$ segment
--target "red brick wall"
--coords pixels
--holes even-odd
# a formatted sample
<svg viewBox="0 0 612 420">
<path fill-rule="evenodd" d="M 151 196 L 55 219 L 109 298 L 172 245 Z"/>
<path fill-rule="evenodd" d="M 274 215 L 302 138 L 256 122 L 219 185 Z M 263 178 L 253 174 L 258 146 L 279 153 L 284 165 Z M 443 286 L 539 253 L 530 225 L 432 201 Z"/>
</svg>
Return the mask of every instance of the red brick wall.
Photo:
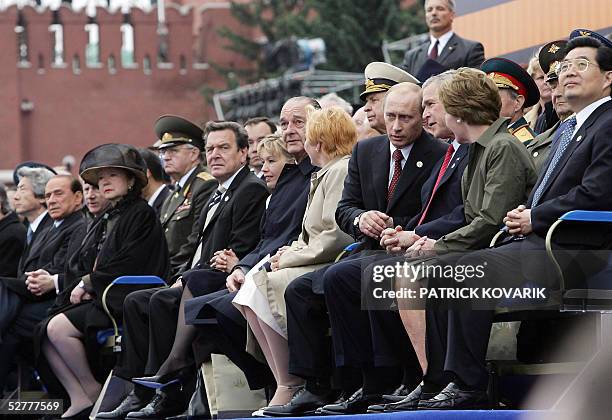
<svg viewBox="0 0 612 420">
<path fill-rule="evenodd" d="M 210 69 L 197 69 L 193 67 L 197 55 L 208 61 L 245 66 L 249 63 L 220 47 L 216 29 L 222 25 L 237 26 L 227 8 L 205 10 L 200 19 L 207 22 L 205 28 L 194 27 L 194 17 L 198 10 L 196 6 L 183 16 L 174 6 L 165 8 L 168 28 L 169 60 L 174 66 L 170 69 L 157 69 L 157 10 L 147 13 L 137 10 L 132 11 L 131 20 L 135 30 L 135 60 L 138 68 L 126 69 L 121 67 L 121 13 L 111 14 L 100 8 L 97 13 L 97 20 L 100 26 L 100 59 L 103 68 L 87 68 L 85 61 L 85 50 L 88 37 L 84 29 L 87 19 L 84 13 L 75 13 L 63 6 L 59 12 L 64 28 L 65 69 L 51 67 L 52 36 L 47 29 L 52 19 L 50 11 L 38 12 L 31 8 L 24 8 L 23 13 L 28 26 L 30 68 L 18 68 L 15 26 L 17 12 L 14 7 L 0 13 L 0 95 L 0 125 L 3 137 L 0 143 L 0 169 L 10 169 L 23 160 L 36 160 L 57 166 L 64 155 L 71 154 L 79 160 L 86 151 L 98 144 L 109 142 L 123 142 L 146 147 L 154 142 L 153 124 L 158 116 L 167 113 L 182 115 L 200 124 L 215 115 L 200 93 L 200 87 L 225 88 L 223 78 Z M 115 58 L 117 74 L 110 74 L 107 67 L 108 57 L 112 54 Z M 150 56 L 152 73 L 147 76 L 143 71 L 143 57 Z M 72 61 L 75 54 L 80 58 L 81 74 L 73 74 Z M 22 100 L 32 101 L 33 109 L 23 113 L 19 108 Z M 180 55 L 186 57 L 186 71 L 180 71 Z M 38 69 L 38 55 L 44 56 L 44 69 Z M 198 54 L 198 45 L 206 45 L 205 50 Z"/>
</svg>

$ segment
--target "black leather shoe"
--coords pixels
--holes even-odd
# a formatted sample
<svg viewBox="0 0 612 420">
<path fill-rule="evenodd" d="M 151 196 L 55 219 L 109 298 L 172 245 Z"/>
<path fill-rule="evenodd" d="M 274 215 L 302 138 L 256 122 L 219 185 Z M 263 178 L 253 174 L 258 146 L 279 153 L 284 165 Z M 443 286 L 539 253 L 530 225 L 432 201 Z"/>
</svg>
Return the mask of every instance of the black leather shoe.
<svg viewBox="0 0 612 420">
<path fill-rule="evenodd" d="M 263 411 L 263 416 L 278 417 L 285 417 L 304 416 L 314 414 L 316 409 L 333 401 L 336 395 L 332 390 L 322 395 L 314 394 L 304 388 L 300 388 L 294 395 L 290 402 L 284 405 L 266 407 Z"/>
<path fill-rule="evenodd" d="M 418 406 L 419 401 L 423 399 L 429 399 L 435 397 L 438 393 L 429 393 L 423 392 L 423 382 L 416 387 L 416 388 L 400 401 L 384 405 L 382 411 L 387 412 L 407 411 L 416 410 Z M 369 410 L 374 407 L 370 407 Z"/>
<path fill-rule="evenodd" d="M 157 389 L 155 395 L 149 404 L 138 411 L 133 411 L 127 414 L 126 419 L 133 419 L 164 418 L 181 414 L 185 409 L 185 399 L 183 393 L 177 390 L 178 391 L 167 392 L 162 389 Z"/>
<path fill-rule="evenodd" d="M 141 400 L 132 390 L 127 396 L 114 410 L 107 412 L 100 412 L 96 415 L 96 419 L 114 419 L 119 418 L 123 419 L 128 413 L 140 410 L 147 405 L 147 401 Z"/>
<path fill-rule="evenodd" d="M 345 402 L 352 394 L 349 394 L 343 391 L 338 397 L 337 399 L 331 402 L 332 405 L 341 404 Z M 320 406 L 320 407 L 316 409 L 314 414 L 317 415 L 325 415 L 322 411 L 324 406 Z"/>
<path fill-rule="evenodd" d="M 478 390 L 462 390 L 455 382 L 451 382 L 438 394 L 430 399 L 422 399 L 418 403 L 418 410 L 435 410 L 458 409 L 484 409 L 489 408 L 489 403 L 486 392 Z"/>
<path fill-rule="evenodd" d="M 410 394 L 411 390 L 407 385 L 401 384 L 392 394 L 386 394 L 382 396 L 382 401 L 386 403 L 392 403 L 400 401 Z"/>
<path fill-rule="evenodd" d="M 363 394 L 363 389 L 361 388 L 353 394 L 345 401 L 339 404 L 331 404 L 324 406 L 321 410 L 322 415 L 361 414 L 366 413 L 369 406 L 381 403 L 382 394 Z"/>
</svg>

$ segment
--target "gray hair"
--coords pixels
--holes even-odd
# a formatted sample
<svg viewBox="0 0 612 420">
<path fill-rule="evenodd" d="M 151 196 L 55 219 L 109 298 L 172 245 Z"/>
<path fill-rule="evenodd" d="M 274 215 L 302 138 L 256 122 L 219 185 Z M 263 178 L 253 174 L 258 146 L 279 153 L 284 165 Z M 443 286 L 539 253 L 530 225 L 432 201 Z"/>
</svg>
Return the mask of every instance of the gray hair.
<svg viewBox="0 0 612 420">
<path fill-rule="evenodd" d="M 447 70 L 442 73 L 430 77 L 423 83 L 422 88 L 424 89 L 428 86 L 435 83 L 439 84 L 445 81 L 450 79 L 455 75 L 457 71 L 454 69 L 449 69 L 451 70 Z"/>
<path fill-rule="evenodd" d="M 446 2 L 450 11 L 453 12 L 454 12 L 456 7 L 455 0 L 446 0 Z M 424 7 L 425 7 L 428 0 L 425 0 Z"/>
<path fill-rule="evenodd" d="M 29 179 L 31 183 L 32 187 L 33 194 L 38 198 L 44 198 L 45 194 L 45 188 L 47 183 L 51 178 L 55 176 L 51 171 L 45 168 L 39 167 L 34 168 L 28 167 L 23 167 L 18 170 L 17 174 L 19 178 L 25 177 Z"/>
<path fill-rule="evenodd" d="M 5 185 L 0 183 L 0 212 L 5 215 L 11 212 L 11 209 L 6 190 Z"/>
<path fill-rule="evenodd" d="M 334 92 L 329 93 L 324 95 L 318 99 L 318 101 L 323 109 L 332 106 L 337 106 L 339 107 L 350 115 L 353 113 L 353 108 L 351 104 L 341 97 Z"/>
</svg>

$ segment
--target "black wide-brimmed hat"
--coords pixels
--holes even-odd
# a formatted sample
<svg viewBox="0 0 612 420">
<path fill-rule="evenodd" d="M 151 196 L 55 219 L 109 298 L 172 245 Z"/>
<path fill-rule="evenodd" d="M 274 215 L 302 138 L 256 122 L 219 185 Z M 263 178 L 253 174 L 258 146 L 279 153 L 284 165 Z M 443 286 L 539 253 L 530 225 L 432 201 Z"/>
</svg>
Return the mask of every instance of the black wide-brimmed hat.
<svg viewBox="0 0 612 420">
<path fill-rule="evenodd" d="M 486 73 L 489 78 L 493 80 L 500 89 L 510 89 L 525 97 L 525 102 L 524 107 L 528 108 L 536 104 L 540 100 L 539 89 L 530 75 L 518 64 L 505 58 L 497 57 L 486 60 L 481 66 L 481 70 Z"/>
<path fill-rule="evenodd" d="M 201 150 L 204 150 L 203 130 L 195 124 L 181 117 L 172 115 L 163 115 L 156 121 L 154 129 L 158 139 L 155 145 L 158 149 L 171 147 L 182 144 L 189 144 L 196 147 Z"/>
<path fill-rule="evenodd" d="M 105 144 L 96 147 L 85 154 L 81 162 L 80 169 L 80 175 L 84 181 L 92 185 L 98 185 L 98 173 L 100 169 L 109 168 L 120 168 L 128 171 L 133 174 L 138 182 L 144 187 L 148 182 L 146 174 L 146 163 L 136 148 L 130 145 L 122 144 Z"/>
</svg>

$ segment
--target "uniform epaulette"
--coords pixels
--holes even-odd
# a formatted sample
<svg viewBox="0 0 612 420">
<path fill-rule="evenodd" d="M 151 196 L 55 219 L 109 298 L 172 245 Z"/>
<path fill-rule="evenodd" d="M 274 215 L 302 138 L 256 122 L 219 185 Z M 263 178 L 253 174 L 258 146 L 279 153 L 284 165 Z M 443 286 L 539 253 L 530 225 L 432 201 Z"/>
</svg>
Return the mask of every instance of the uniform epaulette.
<svg viewBox="0 0 612 420">
<path fill-rule="evenodd" d="M 208 181 L 214 179 L 214 177 L 207 172 L 205 171 L 203 171 L 199 173 L 198 172 L 197 177 L 205 181 Z"/>
<path fill-rule="evenodd" d="M 529 128 L 528 126 L 522 126 L 512 131 L 511 135 L 512 134 L 518 139 L 522 142 L 530 141 L 534 139 L 535 137 L 532 132 Z"/>
</svg>

